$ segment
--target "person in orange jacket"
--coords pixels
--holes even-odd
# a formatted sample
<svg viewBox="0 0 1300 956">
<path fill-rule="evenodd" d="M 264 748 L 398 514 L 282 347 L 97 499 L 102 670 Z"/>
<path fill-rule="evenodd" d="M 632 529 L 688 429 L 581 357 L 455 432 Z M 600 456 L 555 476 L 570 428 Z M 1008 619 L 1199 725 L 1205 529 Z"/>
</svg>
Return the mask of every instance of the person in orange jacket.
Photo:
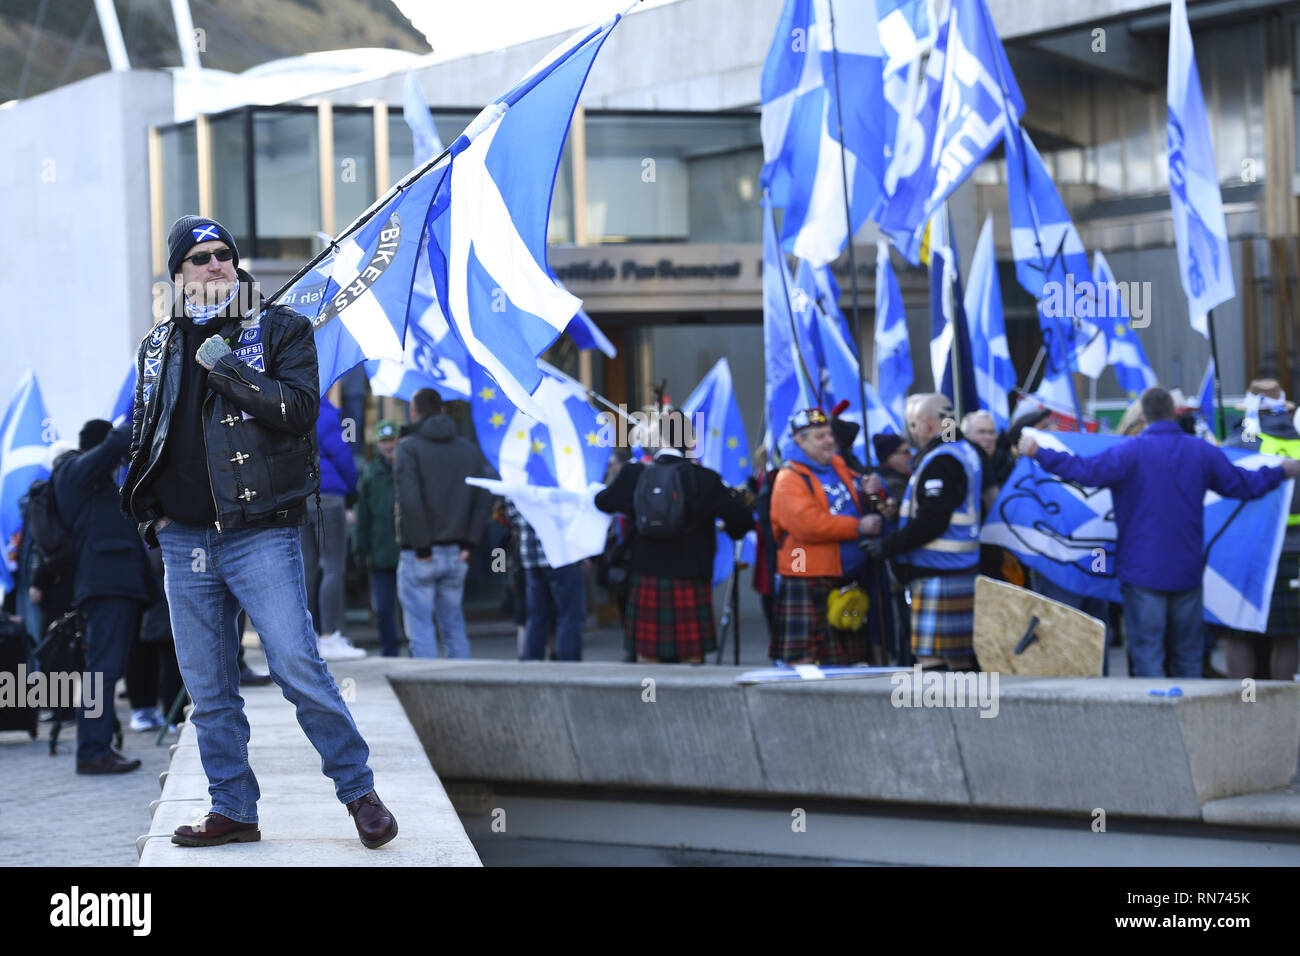
<svg viewBox="0 0 1300 956">
<path fill-rule="evenodd" d="M 818 407 L 797 412 L 790 421 L 795 447 L 777 474 L 771 497 L 772 528 L 776 542 L 776 570 L 781 576 L 776 605 L 776 621 L 769 657 L 791 664 L 814 663 L 833 665 L 857 663 L 867 658 L 867 631 L 841 631 L 829 625 L 827 608 L 829 594 L 854 581 L 866 558 L 858 545 L 859 535 L 879 533 L 881 517 L 868 511 L 862 492 L 862 476 L 851 470 L 837 452 L 829 417 Z"/>
</svg>

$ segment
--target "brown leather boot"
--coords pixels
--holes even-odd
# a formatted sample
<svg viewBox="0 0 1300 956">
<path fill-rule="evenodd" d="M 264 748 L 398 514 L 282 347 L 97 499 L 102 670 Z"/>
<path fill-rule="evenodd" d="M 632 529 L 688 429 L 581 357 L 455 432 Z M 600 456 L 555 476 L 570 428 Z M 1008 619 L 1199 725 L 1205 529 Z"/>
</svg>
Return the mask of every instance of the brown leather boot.
<svg viewBox="0 0 1300 956">
<path fill-rule="evenodd" d="M 183 846 L 212 846 L 235 842 L 256 842 L 260 840 L 260 831 L 257 823 L 245 823 L 233 820 L 217 812 L 208 812 L 197 825 L 182 825 L 175 830 L 172 837 L 172 843 Z"/>
<path fill-rule="evenodd" d="M 372 791 L 364 796 L 347 804 L 347 810 L 353 818 L 362 843 L 368 848 L 377 848 L 391 841 L 398 834 L 398 826 L 395 818 L 378 797 L 377 792 Z"/>
</svg>

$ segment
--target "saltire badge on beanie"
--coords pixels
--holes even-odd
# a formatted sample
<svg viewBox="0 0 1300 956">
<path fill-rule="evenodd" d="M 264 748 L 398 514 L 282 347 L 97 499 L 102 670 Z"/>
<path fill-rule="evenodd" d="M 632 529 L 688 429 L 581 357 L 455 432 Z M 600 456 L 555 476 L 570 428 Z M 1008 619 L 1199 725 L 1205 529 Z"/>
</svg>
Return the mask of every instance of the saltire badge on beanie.
<svg viewBox="0 0 1300 956">
<path fill-rule="evenodd" d="M 799 410 L 791 417 L 790 424 L 792 434 L 797 434 L 810 428 L 830 424 L 830 420 L 824 411 L 819 406 L 807 409 Z"/>
</svg>

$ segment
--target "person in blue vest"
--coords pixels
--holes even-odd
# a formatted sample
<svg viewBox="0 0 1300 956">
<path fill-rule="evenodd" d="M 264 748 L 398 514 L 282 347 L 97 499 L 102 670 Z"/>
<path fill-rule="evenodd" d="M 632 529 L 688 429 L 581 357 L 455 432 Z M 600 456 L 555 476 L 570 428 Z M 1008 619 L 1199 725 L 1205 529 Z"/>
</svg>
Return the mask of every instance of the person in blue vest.
<svg viewBox="0 0 1300 956">
<path fill-rule="evenodd" d="M 1112 492 L 1117 530 L 1116 573 L 1122 584 L 1125 629 L 1134 677 L 1200 678 L 1203 674 L 1204 497 L 1208 489 L 1228 498 L 1251 499 L 1263 496 L 1286 478 L 1300 474 L 1300 461 L 1292 459 L 1253 471 L 1233 466 L 1221 450 L 1184 432 L 1175 418 L 1174 400 L 1166 390 L 1153 386 L 1140 395 L 1142 418 L 1149 424 L 1137 437 L 1120 442 L 1096 456 L 1085 457 L 1040 447 L 1028 431 L 1020 438 L 1018 450 L 1056 475 L 1089 487 L 1108 487 Z"/>
<path fill-rule="evenodd" d="M 976 666 L 973 645 L 974 583 L 978 573 L 982 469 L 979 451 L 960 433 L 949 398 L 940 393 L 912 396 L 905 410 L 911 446 L 918 451 L 899 511 L 899 531 L 865 540 L 862 546 L 873 556 L 892 559 L 895 575 L 910 588 L 912 648 L 916 660 L 923 668 L 965 670 Z M 878 515 L 865 534 L 880 535 Z"/>
</svg>

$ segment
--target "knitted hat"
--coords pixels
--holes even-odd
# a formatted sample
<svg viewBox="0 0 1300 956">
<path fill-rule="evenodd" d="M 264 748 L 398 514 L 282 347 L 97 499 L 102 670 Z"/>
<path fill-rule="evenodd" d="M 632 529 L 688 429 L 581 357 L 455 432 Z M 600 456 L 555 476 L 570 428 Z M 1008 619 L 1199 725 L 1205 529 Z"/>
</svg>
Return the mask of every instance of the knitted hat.
<svg viewBox="0 0 1300 956">
<path fill-rule="evenodd" d="M 398 438 L 400 433 L 400 427 L 396 421 L 389 419 L 385 419 L 378 422 L 376 428 L 376 436 L 378 440 L 393 438 Z"/>
<path fill-rule="evenodd" d="M 86 421 L 79 435 L 79 450 L 86 451 L 98 446 L 112 430 L 111 422 L 99 419 Z"/>
<path fill-rule="evenodd" d="M 872 442 L 877 460 L 882 464 L 904 444 L 903 438 L 897 434 L 889 433 L 878 433 L 872 436 Z"/>
<path fill-rule="evenodd" d="M 239 263 L 239 253 L 233 238 L 224 226 L 214 220 L 194 215 L 180 217 L 172 226 L 168 235 L 168 265 L 169 275 L 175 276 L 180 270 L 181 261 L 194 246 L 206 241 L 217 240 L 224 242 L 234 253 L 233 263 L 236 268 Z"/>
</svg>

